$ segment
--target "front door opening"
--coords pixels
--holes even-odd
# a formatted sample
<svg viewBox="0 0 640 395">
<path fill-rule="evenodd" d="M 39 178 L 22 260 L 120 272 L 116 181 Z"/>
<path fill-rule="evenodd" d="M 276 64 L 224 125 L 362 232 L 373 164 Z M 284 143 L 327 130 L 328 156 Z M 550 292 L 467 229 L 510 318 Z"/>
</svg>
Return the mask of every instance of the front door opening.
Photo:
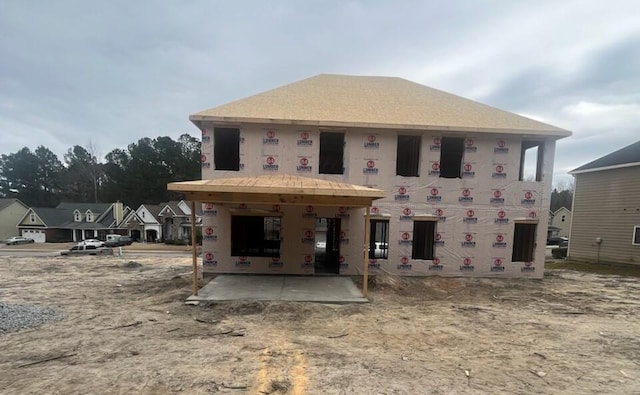
<svg viewBox="0 0 640 395">
<path fill-rule="evenodd" d="M 340 268 L 340 218 L 317 218 L 315 232 L 315 274 L 339 274 Z"/>
</svg>

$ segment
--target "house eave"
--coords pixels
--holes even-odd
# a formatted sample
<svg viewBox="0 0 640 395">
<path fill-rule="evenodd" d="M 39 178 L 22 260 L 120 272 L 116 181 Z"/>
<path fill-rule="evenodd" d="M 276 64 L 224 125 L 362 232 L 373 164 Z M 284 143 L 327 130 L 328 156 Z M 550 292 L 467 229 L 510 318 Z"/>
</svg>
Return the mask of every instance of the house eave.
<svg viewBox="0 0 640 395">
<path fill-rule="evenodd" d="M 198 127 L 201 128 L 201 122 L 209 122 L 237 126 L 244 124 L 263 124 L 305 126 L 337 128 L 393 129 L 400 130 L 441 131 L 455 133 L 464 133 L 501 134 L 546 137 L 551 137 L 557 139 L 571 136 L 571 132 L 563 129 L 547 130 L 503 128 L 490 128 L 435 125 L 393 124 L 358 122 L 308 120 L 282 119 L 230 117 L 192 114 L 188 119 Z"/>
<path fill-rule="evenodd" d="M 600 167 L 596 168 L 580 170 L 575 170 L 568 172 L 568 174 L 573 175 L 581 174 L 600 171 L 611 170 L 631 167 L 640 166 L 640 162 L 631 162 L 633 163 L 628 163 L 616 165 Z"/>
</svg>

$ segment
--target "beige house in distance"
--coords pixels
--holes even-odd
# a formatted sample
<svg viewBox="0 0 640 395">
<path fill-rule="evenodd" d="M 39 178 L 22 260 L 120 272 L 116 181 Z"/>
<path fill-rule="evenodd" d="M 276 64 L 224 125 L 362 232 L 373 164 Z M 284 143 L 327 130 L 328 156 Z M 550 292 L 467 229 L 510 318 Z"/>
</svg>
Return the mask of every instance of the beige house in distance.
<svg viewBox="0 0 640 395">
<path fill-rule="evenodd" d="M 189 118 L 202 132 L 202 181 L 169 184 L 169 189 L 185 193 L 186 199 L 203 203 L 203 271 L 211 273 L 318 274 L 351 275 L 386 272 L 401 275 L 542 277 L 543 273 L 552 171 L 556 140 L 571 135 L 568 131 L 400 78 L 335 75 L 323 74 L 194 114 Z"/>
<path fill-rule="evenodd" d="M 19 231 L 17 225 L 29 208 L 18 199 L 0 199 L 0 240 L 3 240 L 13 236 L 19 236 Z"/>
<path fill-rule="evenodd" d="M 569 258 L 591 262 L 618 263 L 640 265 L 640 141 L 577 168 L 570 172 L 575 178 L 572 224 L 568 254 Z"/>
<path fill-rule="evenodd" d="M 551 214 L 551 218 L 550 225 L 557 228 L 556 236 L 568 238 L 570 234 L 572 215 L 571 211 L 565 207 L 562 207 L 557 210 Z"/>
</svg>

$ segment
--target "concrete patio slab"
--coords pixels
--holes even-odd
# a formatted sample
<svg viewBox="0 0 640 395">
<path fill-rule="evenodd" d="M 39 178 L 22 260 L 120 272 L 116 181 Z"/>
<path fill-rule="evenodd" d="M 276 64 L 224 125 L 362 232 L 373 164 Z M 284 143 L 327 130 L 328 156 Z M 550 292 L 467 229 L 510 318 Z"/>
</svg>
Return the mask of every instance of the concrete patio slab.
<svg viewBox="0 0 640 395">
<path fill-rule="evenodd" d="M 369 300 L 363 297 L 361 292 L 349 277 L 323 277 L 240 275 L 219 275 L 199 290 L 198 295 L 191 295 L 186 301 L 206 301 L 215 302 L 245 300 L 278 301 L 292 301 L 326 303 L 365 303 Z"/>
</svg>

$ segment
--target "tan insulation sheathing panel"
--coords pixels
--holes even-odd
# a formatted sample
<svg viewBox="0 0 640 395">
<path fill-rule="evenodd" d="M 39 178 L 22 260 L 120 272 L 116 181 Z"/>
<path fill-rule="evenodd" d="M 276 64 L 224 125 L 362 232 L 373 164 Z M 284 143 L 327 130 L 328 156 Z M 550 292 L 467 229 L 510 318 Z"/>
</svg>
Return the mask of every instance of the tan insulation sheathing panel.
<svg viewBox="0 0 640 395">
<path fill-rule="evenodd" d="M 518 181 L 522 137 L 517 135 L 454 135 L 466 138 L 462 178 L 448 179 L 439 177 L 440 139 L 453 134 L 430 132 L 421 133 L 420 177 L 395 176 L 397 134 L 417 134 L 414 132 L 351 129 L 331 130 L 345 132 L 344 175 L 318 174 L 320 128 L 273 127 L 256 125 L 240 125 L 240 171 L 215 171 L 213 161 L 213 128 L 220 125 L 204 124 L 202 179 L 284 173 L 374 187 L 387 191 L 387 198 L 373 201 L 372 215 L 389 219 L 389 259 L 370 260 L 369 265 L 372 275 L 380 271 L 403 275 L 482 276 L 542 278 L 555 140 L 545 140 L 542 182 Z M 239 204 L 212 205 L 204 202 L 203 271 L 215 273 L 268 273 L 313 274 L 315 217 L 340 217 L 344 241 L 340 247 L 341 263 L 340 274 L 353 275 L 363 273 L 364 208 L 286 206 L 270 207 Z M 271 212 L 282 218 L 281 259 L 258 257 L 231 257 L 229 236 L 230 214 L 239 210 L 254 210 L 261 215 Z M 413 235 L 413 218 L 438 217 L 436 229 L 438 235 L 434 260 L 411 260 L 411 242 Z M 533 262 L 511 262 L 514 227 L 517 221 L 537 221 L 537 244 Z"/>
</svg>

